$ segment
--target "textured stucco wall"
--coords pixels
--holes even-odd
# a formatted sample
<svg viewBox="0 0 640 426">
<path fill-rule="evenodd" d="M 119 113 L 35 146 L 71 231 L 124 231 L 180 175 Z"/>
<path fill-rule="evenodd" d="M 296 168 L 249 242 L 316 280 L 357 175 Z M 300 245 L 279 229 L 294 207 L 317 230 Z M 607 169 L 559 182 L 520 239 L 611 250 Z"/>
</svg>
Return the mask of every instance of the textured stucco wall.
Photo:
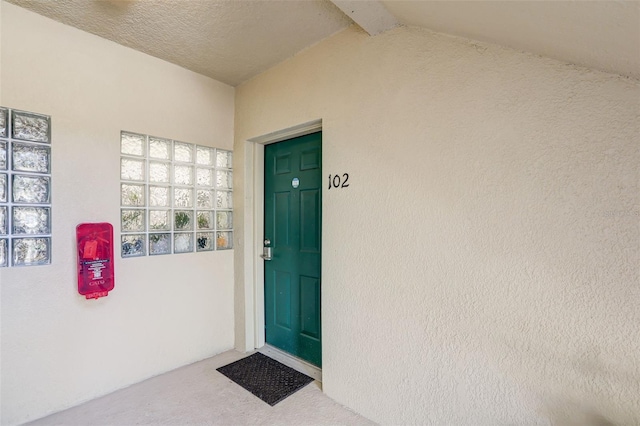
<svg viewBox="0 0 640 426">
<path fill-rule="evenodd" d="M 351 27 L 238 87 L 236 94 L 236 218 L 238 243 L 249 241 L 244 229 L 251 221 L 251 185 L 244 174 L 245 140 L 319 118 L 323 119 L 323 173 L 350 173 L 350 188 L 323 192 L 323 387 L 329 396 L 380 423 L 469 424 L 599 422 L 640 423 L 640 284 L 639 280 L 640 202 L 639 198 L 640 84 L 636 81 L 494 46 L 436 34 L 416 28 L 400 28 L 372 38 Z M 236 249 L 236 295 L 244 295 L 243 271 L 252 260 Z M 238 308 L 236 338 L 244 339 L 244 313 Z"/>
<path fill-rule="evenodd" d="M 233 252 L 218 252 L 125 259 L 115 258 L 116 287 L 106 299 L 88 301 L 76 293 L 74 228 L 81 222 L 110 221 L 119 239 L 119 133 L 123 129 L 231 150 L 233 141 L 234 88 L 45 18 L 3 2 L 1 50 L 2 72 L 0 105 L 52 115 L 53 229 L 53 262 L 50 266 L 0 269 L 1 323 L 1 423 L 9 425 L 37 418 L 174 368 L 233 348 Z"/>
</svg>

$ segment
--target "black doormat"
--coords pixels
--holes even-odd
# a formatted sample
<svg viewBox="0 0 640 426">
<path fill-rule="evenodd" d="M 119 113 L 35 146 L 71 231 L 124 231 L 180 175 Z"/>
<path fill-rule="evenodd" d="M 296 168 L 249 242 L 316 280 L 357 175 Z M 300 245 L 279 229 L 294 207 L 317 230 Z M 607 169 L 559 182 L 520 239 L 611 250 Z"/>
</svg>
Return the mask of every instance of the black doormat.
<svg viewBox="0 0 640 426">
<path fill-rule="evenodd" d="M 272 406 L 283 400 L 314 380 L 314 379 L 260 353 L 256 353 L 217 369 L 221 373 L 267 403 Z"/>
</svg>

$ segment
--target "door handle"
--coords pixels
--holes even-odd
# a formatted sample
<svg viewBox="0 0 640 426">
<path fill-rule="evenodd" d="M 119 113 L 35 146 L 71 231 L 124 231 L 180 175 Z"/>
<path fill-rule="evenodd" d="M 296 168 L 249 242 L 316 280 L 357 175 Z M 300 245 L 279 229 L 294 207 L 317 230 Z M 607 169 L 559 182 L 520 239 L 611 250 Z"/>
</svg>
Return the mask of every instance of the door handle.
<svg viewBox="0 0 640 426">
<path fill-rule="evenodd" d="M 260 255 L 261 259 L 262 257 L 265 261 L 269 261 L 272 260 L 272 250 L 271 243 L 269 239 L 265 239 L 264 242 L 263 249 L 263 254 Z"/>
</svg>

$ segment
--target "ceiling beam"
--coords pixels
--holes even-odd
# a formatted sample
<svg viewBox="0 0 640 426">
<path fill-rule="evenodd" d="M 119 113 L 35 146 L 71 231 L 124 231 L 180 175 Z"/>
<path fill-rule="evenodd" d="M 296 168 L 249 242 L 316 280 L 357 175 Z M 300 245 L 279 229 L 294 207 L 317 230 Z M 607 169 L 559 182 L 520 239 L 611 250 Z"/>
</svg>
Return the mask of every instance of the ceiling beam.
<svg viewBox="0 0 640 426">
<path fill-rule="evenodd" d="M 377 35 L 400 25 L 400 23 L 393 14 L 390 13 L 381 2 L 374 0 L 365 1 L 357 0 L 331 0 L 331 2 L 339 8 L 344 13 L 371 36 Z"/>
</svg>

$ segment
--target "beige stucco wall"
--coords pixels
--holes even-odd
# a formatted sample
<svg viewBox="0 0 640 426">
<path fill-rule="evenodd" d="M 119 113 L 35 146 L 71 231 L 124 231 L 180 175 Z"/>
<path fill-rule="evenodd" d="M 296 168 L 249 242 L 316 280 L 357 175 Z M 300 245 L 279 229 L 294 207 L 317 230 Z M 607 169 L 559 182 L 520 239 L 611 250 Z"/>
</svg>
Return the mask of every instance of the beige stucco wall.
<svg viewBox="0 0 640 426">
<path fill-rule="evenodd" d="M 1 48 L 2 75 L 0 105 L 52 115 L 52 191 L 53 263 L 49 266 L 0 269 L 1 323 L 1 424 L 6 425 L 24 422 L 70 406 L 233 347 L 233 253 L 228 251 L 126 259 L 115 257 L 116 287 L 107 298 L 89 301 L 77 294 L 75 270 L 75 226 L 81 222 L 110 221 L 119 239 L 119 131 L 127 130 L 231 150 L 233 141 L 234 88 L 2 2 Z"/>
<path fill-rule="evenodd" d="M 352 27 L 309 49 L 237 88 L 235 149 L 237 242 L 245 248 L 236 250 L 236 346 L 251 346 L 251 285 L 244 277 L 251 268 L 252 184 L 244 158 L 249 156 L 246 140 L 315 119 L 323 119 L 323 174 L 350 173 L 350 188 L 323 191 L 323 389 L 331 397 L 382 424 L 475 424 L 572 422 L 610 422 L 633 425 L 640 422 L 640 210 L 638 166 L 640 162 L 640 82 L 490 45 L 477 43 L 405 27 L 372 38 Z"/>
</svg>

